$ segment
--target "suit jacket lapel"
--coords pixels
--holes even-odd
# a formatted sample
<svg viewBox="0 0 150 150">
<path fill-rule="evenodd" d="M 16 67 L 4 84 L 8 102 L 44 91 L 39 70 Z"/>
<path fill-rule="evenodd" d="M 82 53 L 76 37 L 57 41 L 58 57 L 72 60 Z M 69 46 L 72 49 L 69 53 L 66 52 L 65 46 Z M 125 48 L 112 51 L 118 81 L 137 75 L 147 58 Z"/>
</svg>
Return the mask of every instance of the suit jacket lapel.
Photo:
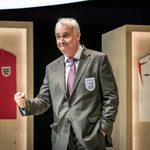
<svg viewBox="0 0 150 150">
<path fill-rule="evenodd" d="M 79 63 L 77 71 L 74 82 L 72 91 L 71 95 L 72 94 L 76 87 L 81 77 L 85 70 L 87 65 L 88 65 L 90 58 L 89 56 L 91 55 L 88 53 L 86 53 L 86 49 L 83 49 L 80 60 L 79 59 Z"/>
<path fill-rule="evenodd" d="M 60 86 L 60 87 L 62 90 L 63 91 L 64 91 L 65 96 L 67 99 L 67 93 L 65 79 L 65 69 L 64 56 L 62 56 L 58 62 L 58 73 L 56 75 L 59 80 Z"/>
</svg>

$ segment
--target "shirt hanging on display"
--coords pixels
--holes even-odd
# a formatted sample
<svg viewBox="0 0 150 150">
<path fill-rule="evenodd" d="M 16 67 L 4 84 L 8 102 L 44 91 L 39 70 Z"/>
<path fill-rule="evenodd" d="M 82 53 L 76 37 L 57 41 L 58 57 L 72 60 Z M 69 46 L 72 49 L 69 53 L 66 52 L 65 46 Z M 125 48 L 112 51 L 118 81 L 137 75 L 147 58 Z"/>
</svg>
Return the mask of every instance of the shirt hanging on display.
<svg viewBox="0 0 150 150">
<path fill-rule="evenodd" d="M 16 56 L 13 54 L 5 50 L 1 49 L 0 50 L 0 119 L 16 119 L 16 104 L 14 100 L 14 95 L 16 92 Z"/>
<path fill-rule="evenodd" d="M 141 121 L 150 122 L 150 114 L 149 116 L 150 108 L 150 55 L 147 55 L 139 59 L 138 65 L 139 71 L 139 120 Z"/>
</svg>

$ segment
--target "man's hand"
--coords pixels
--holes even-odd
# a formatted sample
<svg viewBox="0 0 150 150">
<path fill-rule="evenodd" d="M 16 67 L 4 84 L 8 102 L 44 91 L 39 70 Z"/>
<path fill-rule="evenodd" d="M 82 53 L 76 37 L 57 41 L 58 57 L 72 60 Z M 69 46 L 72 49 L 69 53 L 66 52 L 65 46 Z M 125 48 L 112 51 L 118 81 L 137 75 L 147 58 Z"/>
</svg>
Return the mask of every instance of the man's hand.
<svg viewBox="0 0 150 150">
<path fill-rule="evenodd" d="M 17 104 L 20 108 L 25 108 L 26 106 L 25 93 L 23 92 L 18 92 L 14 95 L 14 99 Z"/>
</svg>

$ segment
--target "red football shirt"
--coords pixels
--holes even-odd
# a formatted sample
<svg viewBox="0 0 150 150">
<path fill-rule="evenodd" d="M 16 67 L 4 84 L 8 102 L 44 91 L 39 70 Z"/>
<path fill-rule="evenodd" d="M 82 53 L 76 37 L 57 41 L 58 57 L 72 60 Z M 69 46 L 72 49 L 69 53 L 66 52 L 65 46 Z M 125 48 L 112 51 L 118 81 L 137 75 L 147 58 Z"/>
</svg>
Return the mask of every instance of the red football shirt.
<svg viewBox="0 0 150 150">
<path fill-rule="evenodd" d="M 16 119 L 16 104 L 14 100 L 14 95 L 16 91 L 16 56 L 9 52 L 5 50 L 1 49 L 0 50 L 0 119 Z"/>
</svg>

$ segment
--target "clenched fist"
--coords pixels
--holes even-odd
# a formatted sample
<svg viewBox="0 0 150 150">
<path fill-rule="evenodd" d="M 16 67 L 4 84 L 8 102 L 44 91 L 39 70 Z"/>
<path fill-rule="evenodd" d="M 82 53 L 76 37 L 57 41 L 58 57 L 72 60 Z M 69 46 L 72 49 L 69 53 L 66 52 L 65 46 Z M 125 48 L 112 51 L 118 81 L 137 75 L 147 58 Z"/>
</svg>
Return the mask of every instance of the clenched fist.
<svg viewBox="0 0 150 150">
<path fill-rule="evenodd" d="M 17 104 L 20 108 L 25 108 L 26 107 L 26 103 L 25 94 L 24 92 L 18 92 L 14 95 L 14 99 Z"/>
</svg>

